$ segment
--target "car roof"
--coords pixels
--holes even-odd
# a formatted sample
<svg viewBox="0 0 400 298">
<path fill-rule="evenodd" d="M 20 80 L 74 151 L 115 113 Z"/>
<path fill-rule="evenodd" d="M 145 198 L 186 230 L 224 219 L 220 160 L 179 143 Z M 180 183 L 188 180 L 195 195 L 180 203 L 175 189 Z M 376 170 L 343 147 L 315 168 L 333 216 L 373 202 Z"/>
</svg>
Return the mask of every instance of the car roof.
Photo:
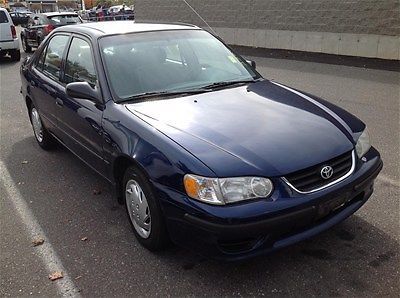
<svg viewBox="0 0 400 298">
<path fill-rule="evenodd" d="M 99 22 L 77 24 L 75 25 L 70 25 L 62 27 L 62 31 L 66 30 L 73 32 L 80 31 L 87 34 L 100 36 L 109 35 L 129 33 L 142 32 L 158 31 L 171 30 L 186 30 L 201 29 L 198 27 L 193 25 L 185 24 L 171 24 L 143 23 L 139 23 L 132 21 L 126 21 L 121 21 Z"/>
</svg>

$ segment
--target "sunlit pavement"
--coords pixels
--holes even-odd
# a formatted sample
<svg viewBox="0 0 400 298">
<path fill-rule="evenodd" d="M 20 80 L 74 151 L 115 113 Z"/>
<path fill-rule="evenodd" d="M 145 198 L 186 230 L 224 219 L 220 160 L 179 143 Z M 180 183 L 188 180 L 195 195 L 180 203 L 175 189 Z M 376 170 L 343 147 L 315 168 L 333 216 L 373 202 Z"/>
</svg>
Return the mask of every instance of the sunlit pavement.
<svg viewBox="0 0 400 298">
<path fill-rule="evenodd" d="M 0 62 L 0 130 L 1 134 L 0 151 L 3 178 L 0 184 L 0 296 L 33 295 L 53 296 L 60 293 L 60 285 L 63 279 L 53 282 L 48 279 L 51 269 L 46 258 L 32 243 L 32 227 L 27 227 L 27 220 L 15 206 L 19 201 L 35 221 L 44 237 L 63 266 L 64 274 L 81 295 L 121 296 L 187 295 L 204 296 L 227 295 L 253 295 L 332 296 L 343 295 L 360 296 L 385 295 L 394 296 L 400 292 L 399 255 L 399 109 L 399 72 L 289 60 L 253 57 L 260 71 L 264 76 L 324 98 L 350 111 L 366 122 L 371 133 L 373 145 L 379 149 L 383 156 L 384 168 L 376 183 L 374 195 L 362 209 L 343 223 L 312 239 L 274 254 L 239 263 L 222 263 L 211 261 L 174 246 L 164 253 L 154 254 L 143 249 L 134 238 L 123 207 L 117 204 L 107 183 L 85 166 L 63 147 L 49 153 L 41 150 L 35 142 L 29 122 L 25 105 L 20 95 L 19 63 L 13 63 L 5 59 Z M 6 184 L 4 173 L 8 175 Z"/>
</svg>

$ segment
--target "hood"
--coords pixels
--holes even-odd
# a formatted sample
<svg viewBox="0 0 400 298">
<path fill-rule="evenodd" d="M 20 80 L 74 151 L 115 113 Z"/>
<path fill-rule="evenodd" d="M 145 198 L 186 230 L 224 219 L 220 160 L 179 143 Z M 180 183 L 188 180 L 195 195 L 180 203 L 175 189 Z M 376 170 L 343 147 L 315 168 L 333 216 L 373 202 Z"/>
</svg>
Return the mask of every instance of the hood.
<svg viewBox="0 0 400 298">
<path fill-rule="evenodd" d="M 204 163 L 220 177 L 251 175 L 270 176 L 280 176 L 321 163 L 353 149 L 352 135 L 345 122 L 327 108 L 298 92 L 268 81 L 261 81 L 250 85 L 210 92 L 197 95 L 127 104 L 126 108 L 168 136 Z"/>
</svg>

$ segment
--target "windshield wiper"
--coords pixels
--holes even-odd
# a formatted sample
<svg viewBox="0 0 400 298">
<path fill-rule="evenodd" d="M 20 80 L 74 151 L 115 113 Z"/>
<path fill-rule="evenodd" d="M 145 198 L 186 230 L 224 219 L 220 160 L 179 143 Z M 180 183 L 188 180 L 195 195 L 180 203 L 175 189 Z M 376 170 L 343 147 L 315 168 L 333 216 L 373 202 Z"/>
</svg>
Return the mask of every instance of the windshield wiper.
<svg viewBox="0 0 400 298">
<path fill-rule="evenodd" d="M 250 80 L 245 80 L 229 81 L 225 81 L 217 82 L 204 86 L 201 87 L 204 89 L 211 89 L 221 87 L 231 86 L 234 85 L 245 84 L 250 83 L 257 82 L 257 80 L 252 79 Z"/>
<path fill-rule="evenodd" d="M 187 95 L 198 94 L 208 92 L 212 90 L 202 89 L 185 90 L 179 91 L 164 91 L 146 92 L 131 96 L 127 98 L 121 99 L 123 100 L 118 101 L 119 103 L 124 102 L 131 101 L 139 99 L 155 97 L 163 97 L 179 95 Z"/>
</svg>

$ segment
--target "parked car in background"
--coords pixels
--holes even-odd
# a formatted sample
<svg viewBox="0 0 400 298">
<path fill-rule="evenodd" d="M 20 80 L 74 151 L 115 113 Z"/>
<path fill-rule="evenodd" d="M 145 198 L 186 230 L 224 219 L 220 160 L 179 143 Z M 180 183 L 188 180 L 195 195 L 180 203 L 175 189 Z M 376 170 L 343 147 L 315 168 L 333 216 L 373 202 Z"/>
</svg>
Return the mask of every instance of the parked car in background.
<svg viewBox="0 0 400 298">
<path fill-rule="evenodd" d="M 9 13 L 13 21 L 14 25 L 23 25 L 28 23 L 29 18 L 29 14 L 26 13 L 26 12 L 22 12 L 14 11 Z"/>
<path fill-rule="evenodd" d="M 0 7 L 0 57 L 4 57 L 8 53 L 13 61 L 20 61 L 20 49 L 19 42 L 15 26 L 12 20 L 10 15 L 6 9 Z"/>
<path fill-rule="evenodd" d="M 134 20 L 134 12 L 130 7 L 123 5 L 117 5 L 109 8 L 107 12 L 108 17 L 112 18 L 114 20 Z"/>
<path fill-rule="evenodd" d="M 21 40 L 24 51 L 28 53 L 32 51 L 32 48 L 37 48 L 47 35 L 54 29 L 62 26 L 74 24 L 78 24 L 83 22 L 79 15 L 77 13 L 65 12 L 53 12 L 49 13 L 34 14 L 30 15 L 28 22 L 26 26 L 21 33 Z"/>
<path fill-rule="evenodd" d="M 359 209 L 373 193 L 374 180 L 383 166 L 379 152 L 371 146 L 366 125 L 353 115 L 325 100 L 264 78 L 256 71 L 255 64 L 245 60 L 210 33 L 196 26 L 164 24 L 144 24 L 127 21 L 113 21 L 63 27 L 53 31 L 32 57 L 21 65 L 22 93 L 37 142 L 43 149 L 50 149 L 57 139 L 114 186 L 120 202 L 125 204 L 133 232 L 141 244 L 151 250 L 163 249 L 169 240 L 217 258 L 236 260 L 273 251 L 313 236 L 339 223 Z"/>
</svg>

